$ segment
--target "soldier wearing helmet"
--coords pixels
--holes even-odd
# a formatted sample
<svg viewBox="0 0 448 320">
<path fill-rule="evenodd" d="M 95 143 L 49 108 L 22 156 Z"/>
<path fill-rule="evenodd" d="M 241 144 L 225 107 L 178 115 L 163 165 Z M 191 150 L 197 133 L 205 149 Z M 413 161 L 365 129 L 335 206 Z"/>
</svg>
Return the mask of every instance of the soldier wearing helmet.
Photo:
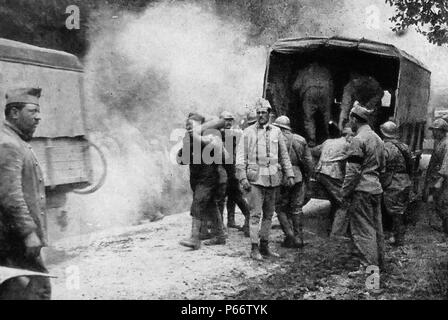
<svg viewBox="0 0 448 320">
<path fill-rule="evenodd" d="M 245 236 L 249 237 L 249 224 L 250 212 L 248 204 L 244 198 L 237 178 L 236 177 L 235 159 L 236 153 L 236 147 L 242 134 L 241 129 L 232 129 L 234 117 L 230 112 L 226 111 L 221 113 L 220 118 L 224 120 L 224 127 L 221 131 L 222 138 L 224 143 L 224 146 L 230 155 L 232 160 L 231 163 L 225 162 L 224 166 L 227 173 L 227 186 L 226 190 L 227 202 L 227 227 L 241 229 L 245 234 Z M 236 225 L 235 220 L 235 205 L 236 203 L 245 217 L 245 222 L 242 228 Z M 223 201 L 219 204 L 221 213 L 223 212 L 224 204 L 224 198 Z"/>
<path fill-rule="evenodd" d="M 441 219 L 442 221 L 442 227 L 445 234 L 448 234 L 448 165 L 448 139 L 446 134 L 448 130 L 448 123 L 442 119 L 436 119 L 429 128 L 433 132 L 434 140 L 434 147 L 428 167 L 423 194 L 423 201 L 427 201 L 430 195 L 435 203 L 435 210 Z"/>
<path fill-rule="evenodd" d="M 280 188 L 277 200 L 277 216 L 281 225 L 285 235 L 285 239 L 282 246 L 292 248 L 299 248 L 303 247 L 303 206 L 305 201 L 306 189 L 306 185 L 312 172 L 313 166 L 313 160 L 305 139 L 301 135 L 293 134 L 290 125 L 290 119 L 286 116 L 280 116 L 274 121 L 273 125 L 280 128 L 286 140 L 286 144 L 294 173 L 294 186 L 288 187 L 283 184 Z"/>
<path fill-rule="evenodd" d="M 379 126 L 383 137 L 385 152 L 385 171 L 381 177 L 381 181 L 383 189 L 383 205 L 386 215 L 383 216 L 383 221 L 387 217 L 391 218 L 393 235 L 390 243 L 397 246 L 402 246 L 404 242 L 405 227 L 404 222 L 404 215 L 410 199 L 410 194 L 412 183 L 410 177 L 412 170 L 411 154 L 408 147 L 405 143 L 398 141 L 398 127 L 394 122 L 389 121 Z"/>
</svg>

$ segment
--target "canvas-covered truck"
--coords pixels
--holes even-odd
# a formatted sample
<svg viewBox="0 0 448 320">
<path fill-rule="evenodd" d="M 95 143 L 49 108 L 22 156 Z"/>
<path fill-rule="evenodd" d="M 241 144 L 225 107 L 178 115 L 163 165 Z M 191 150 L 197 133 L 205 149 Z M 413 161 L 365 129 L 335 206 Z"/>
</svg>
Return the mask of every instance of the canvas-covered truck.
<svg viewBox="0 0 448 320">
<path fill-rule="evenodd" d="M 425 65 L 404 51 L 392 45 L 363 39 L 354 39 L 339 37 L 307 37 L 278 40 L 270 49 L 267 60 L 263 91 L 263 95 L 271 104 L 276 115 L 285 115 L 289 116 L 293 130 L 306 137 L 304 125 L 304 113 L 297 94 L 293 89 L 293 84 L 300 69 L 317 59 L 329 67 L 334 83 L 334 100 L 331 107 L 331 119 L 338 123 L 344 86 L 348 83 L 351 70 L 356 69 L 361 70 L 371 75 L 377 80 L 384 91 L 384 95 L 378 115 L 378 122 L 382 123 L 388 120 L 393 120 L 399 127 L 400 136 L 401 140 L 408 144 L 414 156 L 414 198 L 417 197 L 421 172 L 418 172 L 418 164 L 422 150 L 428 116 L 428 105 L 430 93 L 430 83 L 431 73 Z M 321 143 L 327 138 L 322 127 L 328 125 L 318 113 L 315 118 L 317 143 Z"/>
<path fill-rule="evenodd" d="M 92 147 L 98 150 L 89 140 L 87 128 L 83 81 L 83 69 L 78 57 L 68 53 L 39 47 L 23 43 L 0 38 L 0 104 L 2 111 L 5 104 L 5 92 L 12 88 L 25 87 L 37 87 L 42 88 L 42 95 L 40 99 L 42 120 L 30 142 L 43 170 L 46 192 L 48 213 L 57 208 L 61 208 L 65 203 L 67 193 L 73 191 L 84 193 L 92 192 L 98 189 L 104 180 L 105 171 L 99 180 L 93 181 L 93 174 L 91 160 L 91 153 Z"/>
<path fill-rule="evenodd" d="M 265 98 L 269 100 L 276 114 L 284 114 L 290 117 L 292 126 L 295 131 L 305 136 L 303 117 L 303 112 L 297 96 L 292 87 L 299 69 L 312 62 L 318 57 L 330 67 L 333 76 L 335 91 L 335 98 L 332 108 L 332 118 L 337 124 L 344 87 L 349 80 L 350 71 L 354 69 L 364 69 L 377 80 L 385 92 L 379 114 L 380 122 L 384 122 L 391 119 L 397 123 L 402 138 L 410 147 L 412 151 L 421 150 L 422 146 L 427 118 L 427 109 L 430 92 L 430 79 L 431 73 L 425 65 L 404 51 L 392 45 L 363 39 L 353 39 L 338 37 L 308 37 L 278 40 L 270 49 L 266 66 L 263 94 Z M 327 137 L 323 136 L 322 126 L 325 125 L 317 115 L 317 130 L 318 142 L 324 141 Z"/>
</svg>

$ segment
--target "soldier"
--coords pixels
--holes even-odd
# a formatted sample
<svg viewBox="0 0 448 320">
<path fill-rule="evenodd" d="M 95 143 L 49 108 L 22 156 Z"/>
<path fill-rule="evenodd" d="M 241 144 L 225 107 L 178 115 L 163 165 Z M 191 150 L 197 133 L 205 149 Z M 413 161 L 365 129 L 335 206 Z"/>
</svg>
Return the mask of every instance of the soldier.
<svg viewBox="0 0 448 320">
<path fill-rule="evenodd" d="M 295 248 L 301 248 L 304 246 L 303 235 L 303 213 L 302 209 L 305 202 L 306 186 L 312 173 L 313 167 L 313 160 L 305 139 L 299 135 L 291 133 L 290 121 L 287 116 L 279 116 L 272 125 L 280 128 L 286 140 L 287 148 L 294 174 L 294 184 L 292 187 L 283 185 L 280 188 L 277 215 L 282 227 L 285 237 L 283 244 L 284 247 Z"/>
<path fill-rule="evenodd" d="M 209 219 L 213 221 L 214 237 L 204 242 L 205 245 L 226 244 L 226 239 L 221 214 L 220 215 L 218 204 L 225 192 L 221 187 L 223 180 L 222 175 L 221 166 L 214 161 L 210 163 L 204 159 L 203 154 L 204 148 L 211 146 L 213 150 L 223 150 L 221 138 L 210 135 L 202 135 L 204 125 L 206 125 L 204 117 L 196 113 L 190 113 L 186 122 L 186 126 L 187 132 L 183 142 L 183 146 L 178 153 L 177 162 L 182 165 L 189 164 L 190 170 L 190 185 L 193 192 L 193 199 L 191 207 L 192 225 L 191 238 L 180 241 L 181 245 L 197 250 L 201 245 L 200 237 L 201 221 L 205 221 Z M 222 159 L 222 154 L 216 154 L 214 159 Z"/>
<path fill-rule="evenodd" d="M 251 255 L 252 259 L 261 260 L 263 256 L 279 256 L 269 250 L 269 233 L 271 228 L 272 218 L 275 207 L 275 193 L 282 180 L 282 174 L 279 167 L 279 160 L 284 173 L 287 178 L 287 183 L 290 187 L 294 185 L 294 176 L 286 145 L 285 140 L 279 128 L 268 124 L 269 114 L 271 107 L 268 101 L 264 99 L 260 99 L 256 104 L 257 120 L 255 124 L 248 127 L 243 131 L 243 135 L 237 147 L 236 163 L 237 175 L 244 190 L 251 193 L 248 194 L 251 212 L 250 231 L 250 235 L 252 246 Z M 259 231 L 259 224 L 261 218 L 261 227 Z"/>
<path fill-rule="evenodd" d="M 293 89 L 299 96 L 299 100 L 303 110 L 304 114 L 305 129 L 310 148 L 316 146 L 316 127 L 314 117 L 316 112 L 319 111 L 322 115 L 325 123 L 329 123 L 331 115 L 331 108 L 334 98 L 334 88 L 333 79 L 330 70 L 322 64 L 318 62 L 313 62 L 302 69 L 298 71 L 298 75 L 293 85 Z M 324 137 L 328 136 L 327 128 L 325 127 Z"/>
<path fill-rule="evenodd" d="M 245 235 L 249 236 L 249 224 L 250 212 L 249 207 L 244 197 L 237 178 L 236 177 L 235 159 L 236 155 L 236 149 L 237 143 L 242 134 L 239 130 L 232 130 L 231 128 L 233 124 L 234 118 L 230 112 L 224 111 L 219 117 L 225 121 L 224 129 L 221 130 L 222 137 L 224 145 L 228 152 L 231 152 L 231 163 L 226 163 L 224 164 L 227 174 L 227 187 L 226 191 L 227 199 L 227 228 L 239 228 L 235 223 L 235 202 L 238 206 L 246 219 L 242 229 Z"/>
<path fill-rule="evenodd" d="M 348 222 L 346 212 L 342 205 L 342 197 L 341 190 L 345 175 L 345 169 L 348 147 L 354 132 L 348 127 L 344 128 L 342 138 L 339 130 L 334 122 L 330 122 L 329 127 L 330 138 L 320 145 L 312 149 L 313 156 L 320 158 L 316 167 L 316 176 L 317 186 L 325 191 L 331 204 L 330 214 L 332 219 L 332 225 L 331 236 L 344 236 L 347 230 Z"/>
<path fill-rule="evenodd" d="M 347 212 L 350 218 L 350 227 L 352 238 L 356 247 L 359 251 L 361 255 L 361 264 L 360 269 L 356 272 L 363 273 L 363 268 L 369 265 L 383 266 L 384 240 L 381 217 L 381 195 L 383 191 L 380 182 L 380 174 L 384 172 L 384 146 L 383 142 L 380 138 L 371 128 L 368 124 L 370 111 L 358 104 L 350 111 L 349 121 L 349 125 L 356 134 L 349 145 L 345 177 L 342 189 L 343 202 L 347 209 Z"/>
<path fill-rule="evenodd" d="M 407 145 L 397 140 L 397 133 L 398 129 L 396 123 L 389 121 L 379 127 L 384 138 L 385 158 L 385 172 L 381 178 L 383 190 L 383 204 L 385 211 L 392 219 L 392 225 L 394 237 L 393 245 L 402 246 L 404 242 L 405 225 L 404 224 L 404 214 L 409 202 L 412 183 L 410 177 L 412 167 L 410 150 Z"/>
<path fill-rule="evenodd" d="M 370 119 L 369 120 L 370 124 L 373 129 L 377 129 L 377 117 L 378 111 L 381 106 L 381 102 L 384 92 L 377 80 L 374 77 L 354 71 L 350 75 L 350 80 L 344 88 L 339 119 L 339 128 L 341 129 L 344 127 L 351 109 L 353 106 L 355 101 L 357 101 L 366 108 L 373 111 Z"/>
<path fill-rule="evenodd" d="M 44 273 L 48 272 L 43 262 L 41 254 L 41 248 L 46 245 L 44 225 L 44 216 L 46 208 L 45 193 L 42 171 L 29 143 L 41 119 L 39 101 L 41 89 L 31 88 L 19 88 L 6 93 L 5 120 L 0 136 L 0 265 L 7 267 L 25 269 Z M 0 288 L 0 299 L 51 299 L 51 287 L 49 279 L 45 277 L 21 277 L 8 280 Z"/>
<path fill-rule="evenodd" d="M 448 174 L 448 139 L 446 133 L 448 130 L 448 125 L 443 119 L 436 119 L 429 129 L 432 130 L 434 138 L 434 147 L 427 170 L 423 194 L 423 201 L 427 202 L 430 195 L 431 195 L 435 204 L 435 210 L 442 221 L 442 229 L 444 233 L 448 235 L 448 184 L 447 180 Z"/>
</svg>

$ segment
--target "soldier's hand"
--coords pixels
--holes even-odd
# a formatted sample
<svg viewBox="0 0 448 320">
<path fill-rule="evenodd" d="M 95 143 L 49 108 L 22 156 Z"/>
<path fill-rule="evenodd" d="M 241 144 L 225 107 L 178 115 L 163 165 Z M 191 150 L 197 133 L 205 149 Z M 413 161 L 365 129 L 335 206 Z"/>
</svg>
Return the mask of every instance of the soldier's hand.
<svg viewBox="0 0 448 320">
<path fill-rule="evenodd" d="M 287 180 L 287 187 L 293 187 L 295 183 L 295 181 L 294 177 L 288 177 Z"/>
<path fill-rule="evenodd" d="M 27 236 L 24 240 L 25 252 L 25 256 L 28 257 L 35 257 L 39 256 L 41 248 L 42 248 L 42 243 L 41 241 L 35 232 L 33 232 Z"/>
<path fill-rule="evenodd" d="M 252 191 L 251 190 L 251 185 L 247 179 L 242 179 L 241 181 L 241 185 L 244 190 L 248 192 Z"/>
</svg>

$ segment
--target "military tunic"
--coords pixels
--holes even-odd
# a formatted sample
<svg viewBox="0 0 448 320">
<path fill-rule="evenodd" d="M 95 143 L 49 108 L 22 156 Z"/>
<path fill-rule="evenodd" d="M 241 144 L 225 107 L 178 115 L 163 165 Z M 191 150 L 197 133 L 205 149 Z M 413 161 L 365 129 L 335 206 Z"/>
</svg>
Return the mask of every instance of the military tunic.
<svg viewBox="0 0 448 320">
<path fill-rule="evenodd" d="M 44 247 L 46 244 L 44 216 L 46 208 L 45 189 L 42 172 L 32 148 L 25 140 L 28 140 L 17 127 L 6 121 L 0 133 L 0 265 L 8 267 L 20 268 L 40 272 L 48 273 L 40 255 L 35 257 L 25 257 L 24 239 L 32 233 L 36 233 Z M 51 287 L 48 278 L 37 277 L 30 280 L 29 290 L 22 292 L 17 292 L 13 279 L 0 290 L 0 298 L 39 299 L 49 299 L 51 294 Z"/>
<path fill-rule="evenodd" d="M 433 195 L 435 206 L 435 210 L 438 215 L 444 222 L 447 226 L 445 228 L 448 226 L 448 151 L 448 137 L 445 137 L 435 145 L 427 170 L 425 182 L 425 190 L 429 190 L 429 194 Z M 440 178 L 444 178 L 440 189 L 435 189 L 434 186 Z"/>
<path fill-rule="evenodd" d="M 408 204 L 412 183 L 408 171 L 406 161 L 402 153 L 395 144 L 400 144 L 402 148 L 406 153 L 409 160 L 411 157 L 409 149 L 404 143 L 399 142 L 396 140 L 385 140 L 384 147 L 385 145 L 385 159 L 386 161 L 385 172 L 382 178 L 382 184 L 384 192 L 383 196 L 385 208 L 389 214 L 398 214 L 403 215 Z"/>
</svg>

